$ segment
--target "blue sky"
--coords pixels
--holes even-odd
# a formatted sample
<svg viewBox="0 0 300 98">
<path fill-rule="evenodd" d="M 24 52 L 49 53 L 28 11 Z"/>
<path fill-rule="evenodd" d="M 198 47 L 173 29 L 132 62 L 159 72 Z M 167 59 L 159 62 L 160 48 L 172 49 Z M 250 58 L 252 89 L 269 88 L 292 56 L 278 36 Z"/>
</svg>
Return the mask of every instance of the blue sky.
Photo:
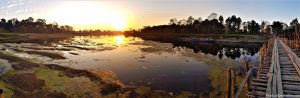
<svg viewBox="0 0 300 98">
<path fill-rule="evenodd" d="M 292 19 L 300 17 L 300 0 L 0 0 L 0 18 L 22 18 L 20 19 L 26 18 L 30 16 L 37 18 L 44 18 L 50 21 L 47 22 L 55 21 L 61 24 L 78 25 L 70 22 L 64 22 L 64 19 L 54 18 L 55 14 L 48 14 L 55 9 L 59 8 L 64 9 L 64 5 L 79 1 L 95 3 L 100 3 L 96 6 L 109 6 L 109 8 L 115 8 L 118 10 L 122 10 L 123 12 L 130 13 L 130 17 L 133 18 L 134 22 L 130 22 L 130 26 L 134 28 L 138 28 L 147 25 L 167 24 L 170 18 L 176 18 L 181 19 L 186 18 L 189 16 L 206 18 L 210 13 L 214 12 L 220 15 L 222 15 L 226 18 L 232 15 L 240 16 L 243 21 L 248 21 L 253 19 L 259 22 L 263 20 L 270 21 L 279 20 L 277 21 L 290 22 Z M 78 5 L 79 9 L 80 7 L 84 8 L 85 6 Z M 93 10 L 95 14 L 98 13 L 97 10 Z M 63 12 L 66 14 L 70 14 L 72 13 Z M 77 11 L 69 11 L 75 13 Z M 68 18 L 64 17 L 66 21 Z M 98 23 L 104 25 L 104 23 Z"/>
</svg>

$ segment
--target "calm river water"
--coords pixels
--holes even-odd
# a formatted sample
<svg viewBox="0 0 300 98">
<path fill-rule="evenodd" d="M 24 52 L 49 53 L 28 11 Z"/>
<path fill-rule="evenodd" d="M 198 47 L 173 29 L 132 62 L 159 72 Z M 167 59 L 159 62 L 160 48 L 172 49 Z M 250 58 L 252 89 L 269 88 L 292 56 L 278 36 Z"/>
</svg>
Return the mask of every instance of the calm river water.
<svg viewBox="0 0 300 98">
<path fill-rule="evenodd" d="M 116 79 L 120 80 L 126 84 L 151 87 L 152 89 L 164 90 L 177 93 L 183 91 L 188 91 L 198 93 L 211 90 L 211 86 L 210 81 L 208 76 L 211 66 L 213 66 L 206 62 L 216 62 L 220 60 L 232 61 L 234 63 L 241 64 L 242 60 L 246 56 L 254 60 L 254 59 L 259 57 L 259 45 L 247 48 L 235 45 L 234 46 L 203 44 L 196 45 L 195 49 L 188 48 L 183 45 L 175 45 L 171 43 L 161 43 L 156 41 L 142 40 L 141 38 L 131 37 L 126 37 L 121 35 L 117 36 L 79 36 L 66 40 L 51 44 L 59 46 L 70 45 L 87 48 L 89 49 L 77 49 L 70 51 L 60 51 L 68 58 L 64 60 L 48 60 L 52 63 L 55 63 L 74 68 L 92 70 L 109 70 L 116 74 Z"/>
</svg>

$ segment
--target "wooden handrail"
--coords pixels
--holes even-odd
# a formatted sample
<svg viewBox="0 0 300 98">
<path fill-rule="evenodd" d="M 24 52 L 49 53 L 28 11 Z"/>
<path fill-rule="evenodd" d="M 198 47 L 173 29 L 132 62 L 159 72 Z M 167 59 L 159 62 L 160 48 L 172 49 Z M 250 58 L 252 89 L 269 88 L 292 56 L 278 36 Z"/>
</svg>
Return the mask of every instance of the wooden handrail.
<svg viewBox="0 0 300 98">
<path fill-rule="evenodd" d="M 251 73 L 253 69 L 254 68 L 250 68 L 247 73 L 239 87 L 235 95 L 234 94 L 234 98 L 239 98 L 239 96 L 243 88 L 243 87 L 248 80 Z"/>
</svg>

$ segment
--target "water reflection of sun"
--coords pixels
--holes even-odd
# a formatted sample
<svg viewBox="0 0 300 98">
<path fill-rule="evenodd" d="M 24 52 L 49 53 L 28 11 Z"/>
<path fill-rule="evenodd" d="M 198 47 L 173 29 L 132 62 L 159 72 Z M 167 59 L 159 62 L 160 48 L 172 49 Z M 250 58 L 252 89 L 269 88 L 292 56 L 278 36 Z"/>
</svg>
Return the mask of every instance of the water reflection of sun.
<svg viewBox="0 0 300 98">
<path fill-rule="evenodd" d="M 125 37 L 123 36 L 116 36 L 114 39 L 115 42 L 118 47 L 120 47 L 123 43 L 124 45 L 125 39 L 124 41 Z"/>
</svg>

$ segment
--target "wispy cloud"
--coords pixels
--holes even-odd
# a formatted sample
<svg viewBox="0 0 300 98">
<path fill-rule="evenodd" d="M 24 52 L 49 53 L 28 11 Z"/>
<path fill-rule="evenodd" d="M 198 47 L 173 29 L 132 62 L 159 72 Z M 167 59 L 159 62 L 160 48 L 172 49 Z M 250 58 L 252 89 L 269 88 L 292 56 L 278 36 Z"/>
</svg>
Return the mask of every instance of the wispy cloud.
<svg viewBox="0 0 300 98">
<path fill-rule="evenodd" d="M 21 5 L 25 4 L 24 3 L 23 0 L 9 0 L 7 3 L 7 4 L 6 8 L 10 8 L 15 7 Z"/>
<path fill-rule="evenodd" d="M 29 11 L 27 10 L 19 10 L 15 11 L 15 13 L 21 13 Z"/>
<path fill-rule="evenodd" d="M 19 4 L 11 4 L 6 6 L 7 8 L 11 8 L 18 5 Z"/>
</svg>

